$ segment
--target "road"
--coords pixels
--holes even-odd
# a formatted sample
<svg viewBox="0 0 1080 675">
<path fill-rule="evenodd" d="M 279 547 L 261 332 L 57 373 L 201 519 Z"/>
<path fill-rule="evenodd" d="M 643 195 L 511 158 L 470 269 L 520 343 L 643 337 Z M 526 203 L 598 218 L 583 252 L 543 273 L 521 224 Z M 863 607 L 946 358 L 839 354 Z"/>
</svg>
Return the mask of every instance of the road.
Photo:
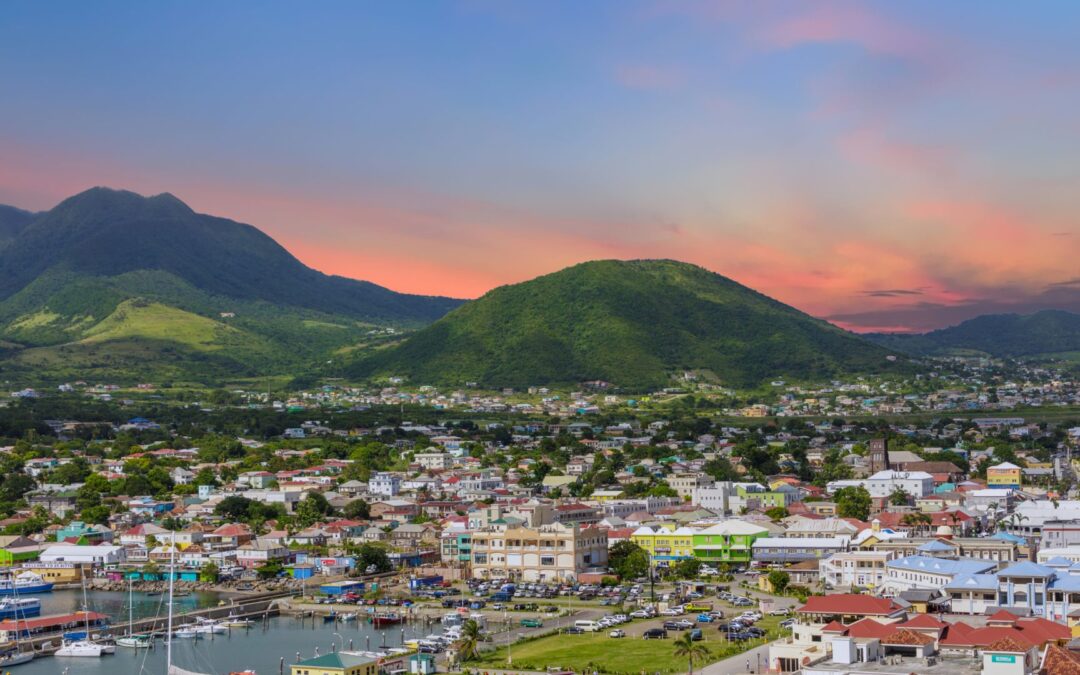
<svg viewBox="0 0 1080 675">
<path fill-rule="evenodd" d="M 698 671 L 704 675 L 742 675 L 748 673 L 761 673 L 763 669 L 767 668 L 769 648 L 769 642 L 746 652 L 712 664 Z"/>
</svg>

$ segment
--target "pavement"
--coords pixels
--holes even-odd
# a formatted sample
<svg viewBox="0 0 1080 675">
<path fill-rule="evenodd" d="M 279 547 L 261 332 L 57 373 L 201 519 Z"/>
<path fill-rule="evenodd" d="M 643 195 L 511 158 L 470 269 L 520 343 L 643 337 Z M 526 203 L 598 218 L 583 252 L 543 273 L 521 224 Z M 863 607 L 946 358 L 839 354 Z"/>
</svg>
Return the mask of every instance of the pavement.
<svg viewBox="0 0 1080 675">
<path fill-rule="evenodd" d="M 742 675 L 748 673 L 762 673 L 763 669 L 767 669 L 770 642 L 732 657 L 716 662 L 697 671 L 703 675 Z"/>
</svg>

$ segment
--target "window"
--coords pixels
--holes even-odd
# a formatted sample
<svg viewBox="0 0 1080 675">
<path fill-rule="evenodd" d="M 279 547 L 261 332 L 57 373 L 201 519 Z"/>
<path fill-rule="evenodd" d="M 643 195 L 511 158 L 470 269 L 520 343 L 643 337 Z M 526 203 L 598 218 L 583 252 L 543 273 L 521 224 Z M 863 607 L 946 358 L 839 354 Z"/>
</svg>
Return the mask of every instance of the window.
<svg viewBox="0 0 1080 675">
<path fill-rule="evenodd" d="M 540 556 L 540 564 L 544 566 L 555 566 L 555 556 Z"/>
</svg>

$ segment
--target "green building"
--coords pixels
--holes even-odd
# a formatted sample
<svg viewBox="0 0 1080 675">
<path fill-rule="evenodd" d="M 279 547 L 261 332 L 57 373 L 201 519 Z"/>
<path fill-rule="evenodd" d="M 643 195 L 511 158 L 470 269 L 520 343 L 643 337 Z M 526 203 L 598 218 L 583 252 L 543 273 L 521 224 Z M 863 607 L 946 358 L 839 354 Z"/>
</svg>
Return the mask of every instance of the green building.
<svg viewBox="0 0 1080 675">
<path fill-rule="evenodd" d="M 753 543 L 756 539 L 768 536 L 770 532 L 765 528 L 738 520 L 728 520 L 697 532 L 693 536 L 693 549 L 695 557 L 703 562 L 715 564 L 727 563 L 744 564 L 751 561 Z"/>
</svg>

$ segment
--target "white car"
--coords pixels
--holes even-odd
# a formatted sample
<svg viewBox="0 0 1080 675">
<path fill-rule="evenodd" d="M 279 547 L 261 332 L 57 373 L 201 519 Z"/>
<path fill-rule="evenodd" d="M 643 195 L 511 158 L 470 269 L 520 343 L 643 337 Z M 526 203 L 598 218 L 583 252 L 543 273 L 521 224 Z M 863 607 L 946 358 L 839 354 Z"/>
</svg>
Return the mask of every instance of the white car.
<svg viewBox="0 0 1080 675">
<path fill-rule="evenodd" d="M 608 637 L 615 638 L 622 638 L 626 637 L 626 633 L 622 629 L 611 630 Z"/>
<path fill-rule="evenodd" d="M 674 607 L 667 609 L 663 610 L 659 613 L 663 616 L 680 616 L 684 613 L 681 607 Z"/>
<path fill-rule="evenodd" d="M 647 619 L 652 617 L 652 612 L 648 610 L 643 609 L 639 610 L 635 610 L 630 613 L 630 617 L 634 618 L 643 619 Z"/>
</svg>

